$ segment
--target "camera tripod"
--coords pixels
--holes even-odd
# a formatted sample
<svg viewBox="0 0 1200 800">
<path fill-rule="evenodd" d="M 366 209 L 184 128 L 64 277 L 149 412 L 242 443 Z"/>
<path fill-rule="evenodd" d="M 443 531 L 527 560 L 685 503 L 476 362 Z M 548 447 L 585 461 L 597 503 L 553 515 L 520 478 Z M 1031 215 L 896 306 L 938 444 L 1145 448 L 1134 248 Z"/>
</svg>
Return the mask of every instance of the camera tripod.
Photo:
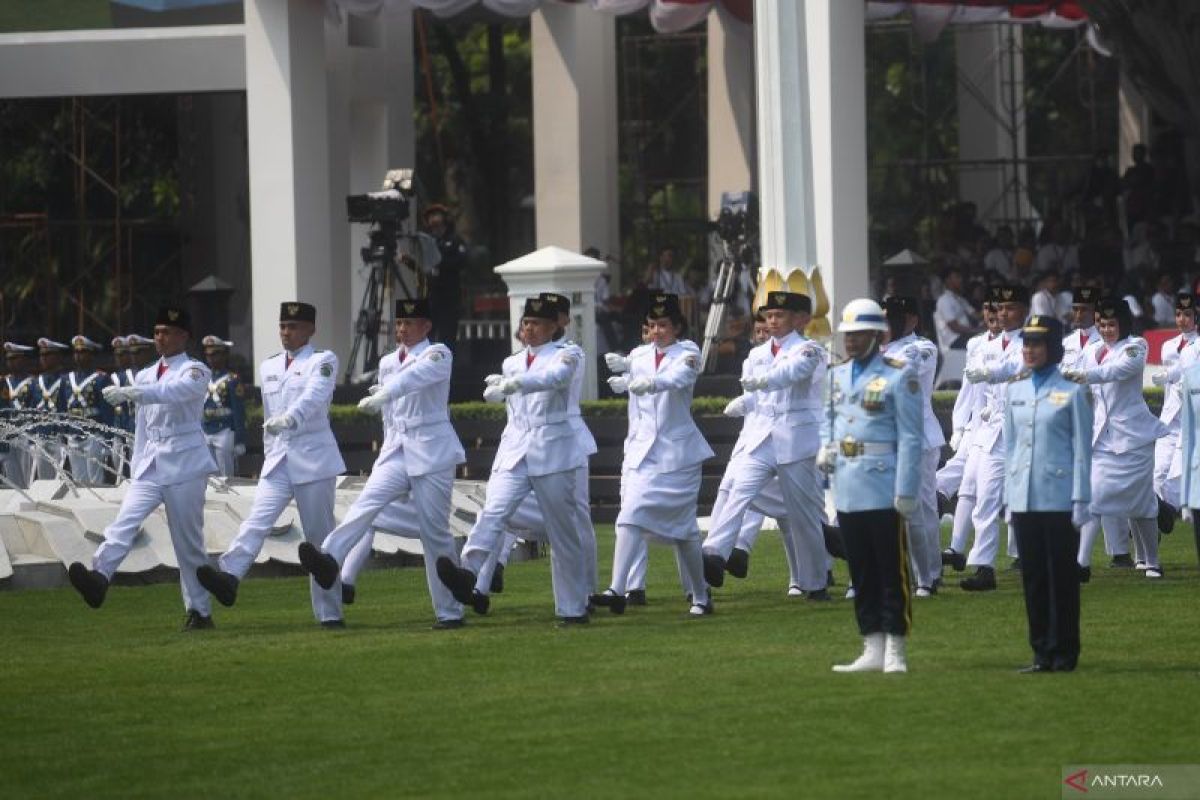
<svg viewBox="0 0 1200 800">
<path fill-rule="evenodd" d="M 725 326 L 729 303 L 732 298 L 738 272 L 745 268 L 734 257 L 728 241 L 722 240 L 722 256 L 715 281 L 712 301 L 707 318 L 702 344 L 701 373 L 710 371 L 714 364 L 718 346 Z"/>
<path fill-rule="evenodd" d="M 367 374 L 375 370 L 380 355 L 379 338 L 388 332 L 385 325 L 385 315 L 389 316 L 395 298 L 411 299 L 424 295 L 423 275 L 418 266 L 414 268 L 416 285 L 415 290 L 410 288 L 401 270 L 399 260 L 396 256 L 396 247 L 394 240 L 390 247 L 385 246 L 383 254 L 379 258 L 364 259 L 370 271 L 355 320 L 355 336 L 346 367 L 344 382 L 349 383 L 352 379 L 358 355 L 362 350 L 362 374 Z"/>
</svg>

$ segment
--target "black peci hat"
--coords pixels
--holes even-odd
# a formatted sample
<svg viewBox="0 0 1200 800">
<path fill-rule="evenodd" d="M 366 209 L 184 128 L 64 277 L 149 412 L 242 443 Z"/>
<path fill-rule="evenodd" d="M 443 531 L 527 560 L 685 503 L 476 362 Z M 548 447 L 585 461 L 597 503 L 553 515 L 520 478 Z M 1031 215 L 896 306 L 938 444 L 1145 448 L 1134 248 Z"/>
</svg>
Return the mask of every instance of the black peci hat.
<svg viewBox="0 0 1200 800">
<path fill-rule="evenodd" d="M 772 291 L 767 293 L 766 299 L 759 311 L 774 310 L 785 310 L 800 313 L 812 313 L 812 301 L 806 294 L 784 291 Z"/>
<path fill-rule="evenodd" d="M 665 318 L 669 318 L 677 322 L 683 320 L 678 295 L 670 293 L 655 292 L 650 295 L 650 303 L 647 309 L 646 320 Z"/>
<path fill-rule="evenodd" d="M 1099 301 L 1099 290 L 1091 286 L 1077 286 L 1072 288 L 1072 304 L 1077 305 L 1083 304 L 1094 305 Z"/>
<path fill-rule="evenodd" d="M 559 314 L 570 314 L 571 301 L 564 295 L 551 292 L 543 292 L 538 295 L 540 299 L 554 304 Z"/>
<path fill-rule="evenodd" d="M 558 308 L 556 303 L 545 300 L 539 296 L 526 299 L 522 319 L 529 318 L 543 319 L 557 322 L 558 316 Z"/>
<path fill-rule="evenodd" d="M 429 300 L 426 298 L 418 298 L 416 299 L 405 299 L 397 300 L 395 304 L 395 319 L 399 319 L 420 318 L 432 320 Z"/>
<path fill-rule="evenodd" d="M 919 315 L 918 304 L 916 298 L 911 296 L 894 295 L 887 298 L 882 304 L 885 311 L 888 315 L 899 313 L 907 315 Z"/>
<path fill-rule="evenodd" d="M 992 288 L 993 294 L 991 298 L 995 303 L 1007 303 L 1011 302 L 1018 303 L 1028 306 L 1030 301 L 1030 295 L 1028 289 L 1023 286 L 1015 284 L 1003 284 Z"/>
<path fill-rule="evenodd" d="M 316 316 L 316 308 L 312 305 L 307 303 L 295 301 L 281 303 L 279 322 L 309 322 L 315 324 Z"/>
<path fill-rule="evenodd" d="M 181 329 L 191 334 L 191 325 L 190 314 L 184 309 L 174 305 L 160 307 L 155 321 L 155 325 L 165 325 Z"/>
<path fill-rule="evenodd" d="M 1176 294 L 1175 311 L 1190 311 L 1195 312 L 1196 298 L 1194 294 L 1182 292 Z"/>
</svg>

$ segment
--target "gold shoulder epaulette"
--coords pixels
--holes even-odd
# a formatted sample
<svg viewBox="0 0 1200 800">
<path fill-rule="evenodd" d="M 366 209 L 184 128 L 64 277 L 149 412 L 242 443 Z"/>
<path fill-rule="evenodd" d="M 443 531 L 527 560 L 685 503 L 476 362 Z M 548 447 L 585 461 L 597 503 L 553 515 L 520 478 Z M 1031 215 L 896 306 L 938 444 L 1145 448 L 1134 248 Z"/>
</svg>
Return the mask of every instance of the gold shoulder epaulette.
<svg viewBox="0 0 1200 800">
<path fill-rule="evenodd" d="M 884 363 L 888 366 L 897 369 L 902 369 L 907 366 L 907 362 L 888 356 L 884 356 L 883 359 Z"/>
</svg>

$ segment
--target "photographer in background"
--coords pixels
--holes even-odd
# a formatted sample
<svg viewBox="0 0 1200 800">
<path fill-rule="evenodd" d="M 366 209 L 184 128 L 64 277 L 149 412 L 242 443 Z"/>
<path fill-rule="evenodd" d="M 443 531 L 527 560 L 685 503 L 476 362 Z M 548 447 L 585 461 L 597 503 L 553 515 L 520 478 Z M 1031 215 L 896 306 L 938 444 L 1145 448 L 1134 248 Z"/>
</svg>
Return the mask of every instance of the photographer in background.
<svg viewBox="0 0 1200 800">
<path fill-rule="evenodd" d="M 435 340 L 444 344 L 453 350 L 456 344 L 458 323 L 461 315 L 462 290 L 461 285 L 462 270 L 467 266 L 467 245 L 455 231 L 446 206 L 436 203 L 425 208 L 424 219 L 426 232 L 435 240 L 441 259 L 431 278 L 428 293 L 433 311 L 433 333 Z"/>
</svg>

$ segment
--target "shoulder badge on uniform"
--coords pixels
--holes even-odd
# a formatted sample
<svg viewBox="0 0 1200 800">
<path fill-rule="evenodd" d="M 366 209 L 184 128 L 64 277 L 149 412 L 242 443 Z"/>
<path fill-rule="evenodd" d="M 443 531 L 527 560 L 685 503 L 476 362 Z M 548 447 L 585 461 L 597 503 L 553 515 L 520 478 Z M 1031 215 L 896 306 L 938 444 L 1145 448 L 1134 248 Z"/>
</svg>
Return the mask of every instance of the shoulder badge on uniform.
<svg viewBox="0 0 1200 800">
<path fill-rule="evenodd" d="M 332 375 L 332 366 L 326 363 L 321 365 L 319 369 L 320 375 L 327 378 Z"/>
<path fill-rule="evenodd" d="M 558 357 L 561 362 L 571 365 L 576 365 L 576 357 L 571 351 L 564 349 L 560 349 Z"/>
<path fill-rule="evenodd" d="M 435 362 L 439 362 L 445 358 L 445 353 L 437 349 L 432 349 L 424 356 L 429 360 Z"/>
<path fill-rule="evenodd" d="M 204 375 L 201 369 L 194 367 L 189 369 L 187 374 L 189 378 L 195 381 L 204 381 Z"/>
<path fill-rule="evenodd" d="M 1126 356 L 1133 358 L 1141 357 L 1142 353 L 1141 349 L 1135 346 L 1133 347 L 1128 347 L 1125 351 Z"/>
<path fill-rule="evenodd" d="M 699 369 L 699 359 L 693 355 L 689 355 L 685 357 L 684 361 L 687 366 L 692 369 L 697 370 Z"/>
<path fill-rule="evenodd" d="M 809 359 L 819 356 L 820 352 L 820 348 L 811 345 L 804 348 L 801 352 L 802 357 Z"/>
</svg>

